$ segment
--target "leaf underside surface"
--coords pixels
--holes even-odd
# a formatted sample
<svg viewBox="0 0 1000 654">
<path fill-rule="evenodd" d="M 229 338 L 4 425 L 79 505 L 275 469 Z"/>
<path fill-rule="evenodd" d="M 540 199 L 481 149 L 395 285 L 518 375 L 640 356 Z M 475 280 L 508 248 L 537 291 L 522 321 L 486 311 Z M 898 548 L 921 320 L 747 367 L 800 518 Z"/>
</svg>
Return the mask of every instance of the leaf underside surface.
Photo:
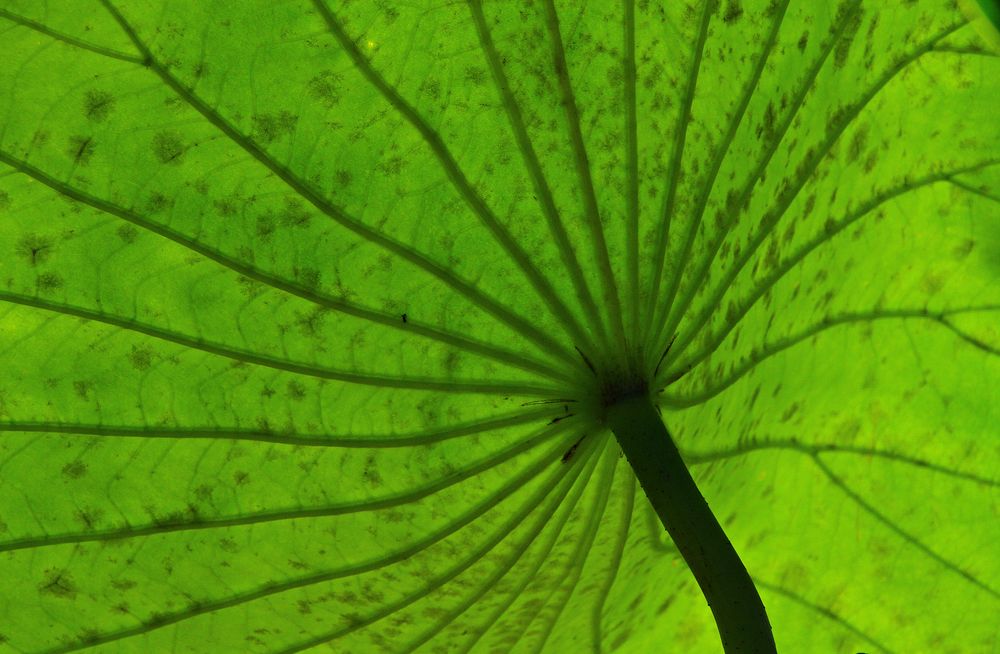
<svg viewBox="0 0 1000 654">
<path fill-rule="evenodd" d="M 0 0 L 0 648 L 0 652 L 706 652 L 722 651 L 711 613 L 601 418 L 601 406 L 638 385 L 647 386 L 696 481 L 759 588 L 780 652 L 999 652 L 1000 288 L 1000 58 L 957 5 L 941 1 L 417 2 L 118 0 Z"/>
</svg>

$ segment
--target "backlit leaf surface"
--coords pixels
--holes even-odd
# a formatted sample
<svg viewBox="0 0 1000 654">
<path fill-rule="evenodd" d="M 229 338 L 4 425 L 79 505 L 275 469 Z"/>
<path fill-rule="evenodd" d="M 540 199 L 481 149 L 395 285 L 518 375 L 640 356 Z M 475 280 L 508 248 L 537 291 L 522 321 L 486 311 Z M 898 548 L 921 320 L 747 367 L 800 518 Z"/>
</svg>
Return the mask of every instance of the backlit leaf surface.
<svg viewBox="0 0 1000 654">
<path fill-rule="evenodd" d="M 0 650 L 15 652 L 720 652 L 718 633 L 696 583 L 665 536 L 611 434 L 596 421 L 592 368 L 610 377 L 633 361 L 644 372 L 696 480 L 760 588 L 781 652 L 999 652 L 1000 286 L 1000 60 L 958 7 L 937 0 L 827 3 L 798 0 L 695 2 L 198 2 L 183 0 L 2 0 L 0 18 Z"/>
</svg>

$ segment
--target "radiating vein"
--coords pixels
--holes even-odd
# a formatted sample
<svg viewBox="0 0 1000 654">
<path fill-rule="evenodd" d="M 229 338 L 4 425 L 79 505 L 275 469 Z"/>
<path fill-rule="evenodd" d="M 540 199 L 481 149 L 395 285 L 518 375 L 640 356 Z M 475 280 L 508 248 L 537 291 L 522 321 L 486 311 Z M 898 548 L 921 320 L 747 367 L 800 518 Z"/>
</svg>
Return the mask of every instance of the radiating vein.
<svg viewBox="0 0 1000 654">
<path fill-rule="evenodd" d="M 929 320 L 944 327 L 963 340 L 974 346 L 1000 356 L 1000 351 L 967 335 L 946 319 L 950 311 L 934 313 L 927 309 L 878 309 L 870 311 L 847 312 L 828 316 L 821 321 L 796 333 L 763 345 L 728 370 L 725 376 L 697 392 L 683 395 L 661 392 L 662 405 L 675 409 L 694 406 L 712 399 L 740 380 L 743 376 L 768 359 L 810 338 L 835 327 L 881 320 L 897 320 L 904 319 Z M 688 373 L 691 368 L 682 368 L 664 381 L 664 389 Z"/>
<path fill-rule="evenodd" d="M 556 624 L 576 592 L 587 560 L 590 556 L 597 533 L 604 520 L 618 462 L 617 451 L 616 440 L 608 438 L 603 449 L 598 455 L 603 465 L 600 475 L 595 483 L 597 496 L 594 500 L 594 508 L 585 523 L 586 528 L 578 542 L 569 571 L 569 580 L 561 579 L 553 591 L 552 595 L 565 593 L 561 600 L 557 599 L 557 607 L 555 613 L 548 620 L 541 637 L 533 649 L 534 654 L 542 654 Z"/>
<path fill-rule="evenodd" d="M 529 395 L 557 395 L 560 391 L 554 387 L 539 386 L 517 382 L 497 382 L 490 380 L 471 380 L 465 381 L 369 374 L 322 367 L 306 363 L 283 360 L 270 356 L 230 347 L 177 333 L 131 319 L 114 316 L 75 306 L 54 303 L 34 297 L 0 291 L 0 301 L 110 325 L 165 341 L 181 345 L 190 349 L 240 362 L 288 372 L 313 378 L 335 380 L 349 383 L 388 388 L 402 388 L 448 392 Z"/>
<path fill-rule="evenodd" d="M 703 221 L 705 209 L 719 173 L 756 89 L 762 74 L 776 43 L 790 0 L 783 0 L 777 7 L 769 34 L 756 58 L 753 70 L 742 89 L 740 99 L 724 134 L 714 152 L 708 176 L 698 189 L 691 218 L 679 262 L 686 262 L 698 228 Z M 662 245 L 658 242 L 657 254 L 654 258 L 656 265 L 651 280 L 653 284 L 649 300 L 648 318 L 650 322 L 644 326 L 644 333 L 648 336 L 649 328 L 664 321 L 667 316 L 662 316 L 662 312 L 668 312 L 678 289 L 682 272 L 680 264 L 668 284 L 667 300 L 662 304 L 658 302 L 659 285 L 664 266 L 668 233 L 661 233 Z M 664 219 L 669 230 L 670 214 L 665 214 Z M 656 356 L 659 351 L 651 351 L 650 355 Z M 686 112 L 690 114 L 690 103 Z M 685 99 L 693 101 L 693 97 Z"/>
<path fill-rule="evenodd" d="M 54 434 L 62 436 L 95 436 L 100 437 L 179 440 L 244 441 L 304 447 L 380 449 L 427 446 L 458 437 L 484 433 L 509 427 L 546 421 L 555 416 L 550 408 L 528 411 L 521 409 L 514 413 L 463 423 L 444 429 L 436 429 L 413 432 L 340 436 L 317 434 L 302 434 L 277 430 L 248 429 L 236 427 L 200 426 L 175 427 L 80 424 L 65 423 L 0 421 L 0 433 L 10 432 Z"/>
<path fill-rule="evenodd" d="M 946 319 L 952 311 L 934 312 L 927 309 L 882 309 L 859 312 L 846 312 L 825 317 L 818 323 L 809 326 L 793 334 L 759 346 L 740 362 L 730 367 L 726 374 L 697 392 L 682 395 L 661 391 L 660 396 L 663 405 L 673 408 L 683 408 L 703 403 L 720 394 L 766 360 L 825 331 L 836 327 L 882 320 L 915 319 L 928 320 L 941 325 L 966 342 L 1000 356 L 1000 351 L 972 338 Z M 679 369 L 663 381 L 663 389 L 689 373 L 689 367 Z"/>
<path fill-rule="evenodd" d="M 0 161 L 61 194 L 169 240 L 247 278 L 328 309 L 380 325 L 403 331 L 526 370 L 536 372 L 552 379 L 566 379 L 565 374 L 550 365 L 531 356 L 450 332 L 415 319 L 402 323 L 398 315 L 374 310 L 346 300 L 329 296 L 282 278 L 266 273 L 250 264 L 237 260 L 168 227 L 146 219 L 133 211 L 88 194 L 54 178 L 41 170 L 0 149 Z"/>
<path fill-rule="evenodd" d="M 617 527 L 618 539 L 614 546 L 612 556 L 608 565 L 608 573 L 598 592 L 598 599 L 594 604 L 590 620 L 595 654 L 600 654 L 603 650 L 603 632 L 604 611 L 607 604 L 608 598 L 618 576 L 631 524 L 634 506 L 636 477 L 630 470 L 625 473 L 624 507 L 620 512 L 620 518 Z"/>
<path fill-rule="evenodd" d="M 311 518 L 322 518 L 387 509 L 418 501 L 474 477 L 515 458 L 556 437 L 566 429 L 565 422 L 554 425 L 548 425 L 531 436 L 471 464 L 456 469 L 442 478 L 413 489 L 379 498 L 360 500 L 318 507 L 299 507 L 226 517 L 202 518 L 196 515 L 192 520 L 162 520 L 150 524 L 74 533 L 55 534 L 0 542 L 0 552 L 14 551 L 69 544 L 112 541 L 179 532 L 244 526 Z M 547 460 L 548 454 L 542 460 Z"/>
<path fill-rule="evenodd" d="M 639 191 L 637 113 L 636 91 L 637 77 L 635 55 L 635 0 L 623 0 L 624 13 L 623 26 L 624 55 L 623 60 L 623 83 L 625 110 L 625 136 L 626 188 L 625 192 L 626 208 L 626 264 L 628 273 L 626 305 L 629 312 L 629 338 L 631 346 L 638 347 L 640 342 L 639 244 Z"/>
<path fill-rule="evenodd" d="M 530 175 L 535 194 L 542 208 L 548 227 L 573 286 L 578 300 L 599 342 L 607 343 L 607 335 L 603 321 L 590 289 L 584 278 L 582 268 L 573 248 L 555 203 L 551 189 L 544 175 L 536 152 L 528 134 L 520 108 L 513 94 L 482 12 L 481 0 L 468 0 L 480 45 L 488 64 L 517 143 L 521 156 Z M 589 351 L 594 351 L 595 343 L 589 338 L 578 346 Z"/>
<path fill-rule="evenodd" d="M 558 508 L 559 502 L 573 484 L 565 484 L 567 479 L 574 481 L 576 476 L 564 471 L 554 482 L 539 489 L 534 496 L 523 503 L 519 510 L 511 514 L 494 534 L 456 564 L 448 568 L 417 591 L 409 593 L 399 600 L 383 607 L 374 613 L 348 625 L 314 636 L 288 647 L 278 650 L 278 654 L 294 654 L 327 644 L 352 632 L 376 623 L 431 595 L 480 561 L 509 536 L 545 501 L 548 505 L 541 519 L 537 520 L 531 535 L 535 535 L 544 527 L 546 520 Z M 447 620 L 437 618 L 435 627 L 436 631 L 448 624 Z M 532 541 L 528 537 L 518 548 L 522 553 Z M 557 488 L 566 485 L 561 493 Z"/>
<path fill-rule="evenodd" d="M 314 5 L 326 24 L 330 32 L 350 58 L 356 68 L 369 83 L 376 88 L 379 92 L 407 122 L 417 130 L 434 153 L 449 179 L 471 210 L 481 221 L 496 241 L 517 265 L 548 308 L 575 341 L 584 343 L 588 340 L 580 323 L 556 292 L 547 277 L 533 264 L 530 256 L 516 241 L 472 186 L 445 144 L 439 133 L 429 125 L 411 105 L 374 68 L 347 34 L 324 0 L 313 0 Z"/>
<path fill-rule="evenodd" d="M 801 190 L 847 128 L 861 113 L 864 108 L 900 73 L 932 48 L 934 44 L 961 27 L 965 22 L 949 25 L 929 40 L 905 55 L 893 66 L 855 103 L 850 108 L 839 111 L 827 126 L 824 139 L 820 146 L 797 167 L 794 175 L 786 180 L 776 204 L 768 209 L 760 221 L 765 226 L 756 232 L 750 245 L 742 249 L 733 265 L 728 268 L 724 277 L 709 296 L 704 308 L 679 340 L 676 350 L 680 353 L 708 319 L 720 298 L 730 286 L 759 246 L 785 214 Z M 688 293 L 671 321 L 673 327 L 679 323 L 697 292 L 707 279 L 705 273 L 717 255 L 725 236 L 722 232 L 722 238 L 717 239 L 696 275 Z M 745 189 L 744 203 L 754 185 L 750 183 Z"/>
<path fill-rule="evenodd" d="M 749 199 L 757 182 L 784 138 L 832 51 L 860 6 L 860 2 L 856 1 L 844 12 L 831 35 L 823 44 L 820 54 L 807 71 L 794 96 L 782 122 L 769 139 L 767 147 L 747 178 L 740 193 L 727 199 L 723 223 L 718 229 L 714 239 L 709 244 L 706 256 L 702 258 L 696 271 L 690 275 L 692 281 L 687 291 L 675 304 L 674 300 L 679 290 L 688 266 L 694 263 L 689 256 L 697 230 L 703 219 L 705 204 L 701 207 L 702 215 L 695 217 L 687 234 L 679 260 L 683 265 L 678 267 L 676 274 L 672 277 L 668 294 L 669 301 L 664 304 L 665 319 L 654 324 L 661 328 L 655 328 L 650 336 L 650 342 L 656 344 L 673 334 L 706 277 L 709 269 L 723 241 L 732 228 Z M 675 357 L 684 347 L 680 345 L 673 349 L 671 356 Z"/>
<path fill-rule="evenodd" d="M 802 596 L 783 587 L 754 577 L 753 580 L 756 586 L 783 596 L 801 606 L 821 615 L 825 618 L 833 622 L 842 628 L 859 637 L 888 654 L 895 654 L 893 650 L 877 639 L 854 625 L 838 614 L 828 608 L 807 600 Z"/>
<path fill-rule="evenodd" d="M 922 552 L 926 556 L 981 590 L 985 592 L 995 599 L 1000 600 L 1000 593 L 962 568 L 956 563 L 946 558 L 920 540 L 915 536 L 898 525 L 857 493 L 836 474 L 816 455 L 811 458 L 831 483 L 845 494 L 866 513 L 894 533 L 905 542 Z"/>
<path fill-rule="evenodd" d="M 736 312 L 729 314 L 718 332 L 705 338 L 705 344 L 697 351 L 681 358 L 662 372 L 662 378 L 671 378 L 677 371 L 689 369 L 709 357 L 739 323 L 749 310 L 793 268 L 817 248 L 828 242 L 847 228 L 868 215 L 880 206 L 906 193 L 915 191 L 940 182 L 951 181 L 954 176 L 1000 164 L 999 160 L 992 159 L 986 161 L 943 172 L 933 173 L 914 179 L 905 178 L 903 182 L 875 194 L 840 220 L 828 222 L 822 231 L 798 248 L 794 254 L 782 261 L 758 283 L 749 297 L 736 303 Z M 688 338 L 687 342 L 678 343 L 678 348 L 684 349 L 694 339 Z M 686 331 L 685 335 L 694 333 Z"/>
<path fill-rule="evenodd" d="M 956 179 L 950 179 L 949 181 L 954 185 L 962 189 L 994 202 L 1000 203 L 1000 196 L 983 187 L 978 187 Z"/>
<path fill-rule="evenodd" d="M 536 345 L 543 353 L 555 355 L 574 368 L 582 368 L 582 364 L 566 345 L 540 329 L 522 316 L 511 311 L 503 304 L 481 292 L 473 283 L 461 278 L 449 268 L 439 265 L 420 252 L 368 226 L 325 198 L 286 167 L 275 161 L 258 145 L 238 130 L 169 72 L 154 56 L 131 26 L 109 0 L 100 0 L 142 54 L 145 66 L 155 74 L 185 102 L 237 145 L 270 171 L 315 208 L 349 231 L 407 261 L 436 278 L 488 314 Z"/>
<path fill-rule="evenodd" d="M 693 465 L 702 464 L 770 449 L 785 449 L 802 453 L 812 461 L 835 487 L 842 492 L 867 514 L 893 532 L 902 539 L 942 566 L 995 598 L 1000 600 L 1000 592 L 990 587 L 951 561 L 936 552 L 894 522 L 851 488 L 823 462 L 820 453 L 839 451 L 839 446 L 812 446 L 794 439 L 781 441 L 766 441 L 742 444 L 736 447 L 703 454 L 686 453 L 683 457 Z M 985 481 L 990 485 L 996 485 L 996 480 L 984 480 L 974 475 L 966 475 L 945 469 L 937 470 L 954 476 L 981 483 Z M 886 458 L 906 462 L 910 462 L 917 459 L 909 457 L 886 456 Z M 921 467 L 931 467 L 927 465 L 915 464 Z"/>
<path fill-rule="evenodd" d="M 350 565 L 343 568 L 305 575 L 279 582 L 270 582 L 253 590 L 236 593 L 224 599 L 199 602 L 187 609 L 162 614 L 150 621 L 131 627 L 101 634 L 73 644 L 56 646 L 43 651 L 39 654 L 65 654 L 141 635 L 203 615 L 243 605 L 253 601 L 333 580 L 357 575 L 387 567 L 405 560 L 427 549 L 463 528 L 502 503 L 549 467 L 554 467 L 542 488 L 532 499 L 543 498 L 566 472 L 564 466 L 555 466 L 566 444 L 550 450 L 536 462 L 513 477 L 493 495 L 486 497 L 460 515 L 452 522 L 393 554 L 373 557 L 365 562 Z"/>
<path fill-rule="evenodd" d="M 563 481 L 564 488 L 551 494 L 556 497 L 556 501 L 549 500 L 547 509 L 540 519 L 536 521 L 528 535 L 522 539 L 512 554 L 506 557 L 502 564 L 498 565 L 488 578 L 478 583 L 478 587 L 474 593 L 446 615 L 433 622 L 431 627 L 401 650 L 398 654 L 410 654 L 421 647 L 451 625 L 483 598 L 487 594 L 495 589 L 502 579 L 508 575 L 513 568 L 521 559 L 549 523 L 579 476 L 579 468 L 581 464 L 577 464 L 574 476 L 566 476 L 570 480 L 568 484 Z"/>
<path fill-rule="evenodd" d="M 562 533 L 569 517 L 573 514 L 600 457 L 593 455 L 599 446 L 598 439 L 589 439 L 581 445 L 580 455 L 573 464 L 584 469 L 579 478 L 575 480 L 569 498 L 560 504 L 560 514 L 547 532 L 547 537 L 534 564 L 528 572 L 522 576 L 522 580 L 517 586 L 507 593 L 508 600 L 500 605 L 487 622 L 478 629 L 472 637 L 458 652 L 468 654 L 522 594 L 525 588 L 538 576 L 538 572 L 547 560 Z"/>
<path fill-rule="evenodd" d="M 40 23 L 4 9 L 0 7 L 0 16 L 17 24 L 35 31 L 72 46 L 90 51 L 100 55 L 138 65 L 142 65 L 142 59 L 136 56 L 87 42 L 61 32 L 56 31 Z"/>
<path fill-rule="evenodd" d="M 794 438 L 787 439 L 769 438 L 743 442 L 736 446 L 707 451 L 685 449 L 681 451 L 684 459 L 689 466 L 705 465 L 713 462 L 769 450 L 782 450 L 799 452 L 811 456 L 816 456 L 844 454 L 878 458 L 900 463 L 942 474 L 957 479 L 989 487 L 1000 487 L 1000 478 L 993 479 L 971 472 L 953 469 L 926 459 L 886 449 L 831 443 L 813 443 Z"/>
<path fill-rule="evenodd" d="M 424 632 L 421 636 L 407 645 L 405 649 L 399 650 L 399 654 L 406 654 L 417 649 L 451 624 L 495 586 L 523 556 L 545 528 L 579 478 L 583 464 L 573 465 L 572 474 L 567 474 L 558 481 L 559 489 L 555 488 L 543 496 L 547 505 L 526 536 L 522 537 L 514 549 L 486 580 L 479 583 L 478 587 L 471 597 L 466 598 L 454 609 L 433 621 L 432 627 Z M 434 589 L 441 587 L 479 561 L 508 535 L 514 532 L 541 503 L 529 500 L 524 506 L 520 514 L 512 517 L 493 539 L 489 548 L 480 548 L 474 561 L 466 560 L 433 583 Z M 291 654 L 319 644 L 330 642 L 341 635 L 331 632 L 290 649 L 282 650 L 281 654 Z M 379 611 L 379 619 L 387 617 L 389 610 Z M 401 603 L 393 607 L 392 612 L 398 611 L 402 607 Z M 407 598 L 406 605 L 413 603 Z"/>
<path fill-rule="evenodd" d="M 667 187 L 664 196 L 656 242 L 652 260 L 651 287 L 646 313 L 650 322 L 643 334 L 643 342 L 656 344 L 655 339 L 650 341 L 649 328 L 655 329 L 656 310 L 661 276 L 663 272 L 678 188 L 684 161 L 683 155 L 686 143 L 688 127 L 691 121 L 691 112 L 712 12 L 717 6 L 716 2 L 702 1 L 698 35 L 693 50 L 691 63 L 687 73 L 681 104 L 673 130 L 672 152 L 667 175 Z M 688 235 L 678 261 L 683 262 L 687 260 L 697 221 L 693 219 Z M 677 288 L 672 282 L 668 288 L 666 305 L 671 304 Z M 682 273 L 679 265 L 676 275 L 678 280 Z"/>
<path fill-rule="evenodd" d="M 621 353 L 626 351 L 621 301 L 612 268 L 600 216 L 588 157 L 581 129 L 579 111 L 571 81 L 557 13 L 553 0 L 544 0 L 547 30 L 550 38 L 555 69 L 558 79 L 572 147 L 574 153 L 575 169 L 583 195 L 584 211 L 593 242 L 594 251 L 604 288 L 604 299 L 606 303 L 606 314 Z"/>
</svg>

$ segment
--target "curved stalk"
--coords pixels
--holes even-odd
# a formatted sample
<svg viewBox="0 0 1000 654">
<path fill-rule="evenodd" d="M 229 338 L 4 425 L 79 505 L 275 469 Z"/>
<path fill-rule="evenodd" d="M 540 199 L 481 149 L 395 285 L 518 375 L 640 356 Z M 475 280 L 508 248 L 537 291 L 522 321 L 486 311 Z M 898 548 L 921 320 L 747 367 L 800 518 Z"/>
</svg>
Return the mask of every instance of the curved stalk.
<svg viewBox="0 0 1000 654">
<path fill-rule="evenodd" d="M 775 654 L 776 650 L 770 625 L 763 604 L 747 570 L 697 487 L 650 398 L 646 394 L 621 400 L 607 408 L 607 420 L 655 511 L 694 575 L 714 615 L 726 654 Z"/>
</svg>

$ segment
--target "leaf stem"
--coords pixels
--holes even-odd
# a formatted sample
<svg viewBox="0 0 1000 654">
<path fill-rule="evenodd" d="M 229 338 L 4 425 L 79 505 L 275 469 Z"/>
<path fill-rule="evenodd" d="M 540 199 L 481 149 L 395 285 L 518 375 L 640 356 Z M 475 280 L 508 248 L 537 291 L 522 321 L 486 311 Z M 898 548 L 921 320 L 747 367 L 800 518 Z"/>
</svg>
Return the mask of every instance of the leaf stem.
<svg viewBox="0 0 1000 654">
<path fill-rule="evenodd" d="M 769 622 L 763 604 L 746 568 L 694 482 L 667 429 L 647 394 L 621 400 L 607 408 L 607 420 L 653 507 L 696 579 L 714 615 L 726 654 L 775 654 L 776 650 Z"/>
</svg>

